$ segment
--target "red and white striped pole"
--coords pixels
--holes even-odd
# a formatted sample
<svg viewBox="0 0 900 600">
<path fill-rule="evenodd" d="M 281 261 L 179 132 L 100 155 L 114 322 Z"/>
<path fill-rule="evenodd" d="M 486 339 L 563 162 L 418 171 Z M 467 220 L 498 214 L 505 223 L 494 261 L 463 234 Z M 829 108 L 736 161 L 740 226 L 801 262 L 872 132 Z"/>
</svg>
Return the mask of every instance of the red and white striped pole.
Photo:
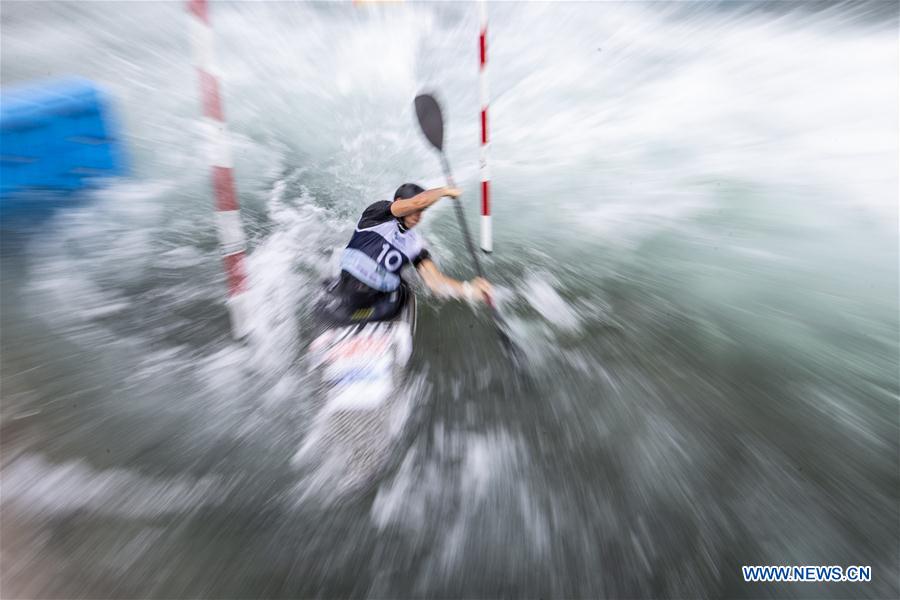
<svg viewBox="0 0 900 600">
<path fill-rule="evenodd" d="M 479 94 L 481 110 L 481 136 L 480 157 L 481 197 L 482 201 L 480 246 L 486 252 L 491 252 L 493 248 L 490 206 L 490 180 L 488 166 L 489 139 L 488 134 L 488 112 L 489 100 L 487 74 L 487 12 L 485 0 L 479 0 L 480 18 L 480 30 L 479 41 L 480 51 Z"/>
<path fill-rule="evenodd" d="M 207 136 L 209 161 L 215 200 L 217 226 L 228 284 L 228 295 L 227 304 L 234 338 L 241 338 L 249 333 L 249 309 L 246 291 L 247 287 L 244 263 L 245 251 L 245 238 L 241 222 L 233 175 L 233 162 L 229 138 L 223 114 L 220 90 L 214 59 L 214 49 L 213 34 L 209 18 L 207 0 L 187 0 L 188 11 L 191 16 L 190 23 L 194 65 L 199 79 L 205 128 Z"/>
</svg>

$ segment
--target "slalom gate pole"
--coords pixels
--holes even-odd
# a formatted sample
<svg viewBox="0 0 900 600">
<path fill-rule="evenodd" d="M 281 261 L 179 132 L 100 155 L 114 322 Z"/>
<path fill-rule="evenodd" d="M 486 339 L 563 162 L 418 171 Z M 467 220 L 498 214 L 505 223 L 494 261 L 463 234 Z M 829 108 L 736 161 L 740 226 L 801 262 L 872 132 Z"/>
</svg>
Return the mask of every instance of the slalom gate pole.
<svg viewBox="0 0 900 600">
<path fill-rule="evenodd" d="M 194 65 L 199 79 L 203 113 L 204 128 L 208 144 L 207 151 L 215 202 L 217 230 L 222 252 L 228 287 L 227 305 L 230 318 L 233 338 L 244 338 L 249 332 L 249 308 L 247 296 L 247 280 L 244 262 L 246 242 L 241 222 L 233 175 L 233 160 L 228 133 L 223 113 L 220 87 L 214 57 L 214 38 L 210 20 L 207 0 L 187 0 Z"/>
<path fill-rule="evenodd" d="M 479 0 L 480 22 L 479 42 L 480 54 L 479 85 L 479 95 L 481 111 L 481 140 L 479 162 L 479 166 L 481 182 L 481 210 L 480 247 L 486 252 L 493 251 L 492 236 L 492 227 L 490 207 L 490 179 L 488 165 L 489 138 L 488 133 L 488 115 L 489 99 L 487 73 L 487 9 L 485 0 Z"/>
</svg>

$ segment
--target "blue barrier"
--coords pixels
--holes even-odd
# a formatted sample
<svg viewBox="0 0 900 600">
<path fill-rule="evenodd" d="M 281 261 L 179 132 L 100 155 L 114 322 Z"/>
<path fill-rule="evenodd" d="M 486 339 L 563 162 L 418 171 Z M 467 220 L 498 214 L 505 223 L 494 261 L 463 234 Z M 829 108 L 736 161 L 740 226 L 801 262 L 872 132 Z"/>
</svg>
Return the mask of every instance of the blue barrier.
<svg viewBox="0 0 900 600">
<path fill-rule="evenodd" d="M 125 158 L 114 120 L 110 112 L 108 99 L 95 84 L 85 79 L 70 78 L 29 84 L 0 90 L 0 211 L 14 207 L 27 207 L 28 203 L 14 198 L 35 190 L 51 190 L 57 192 L 71 192 L 93 185 L 99 178 L 121 175 L 126 172 Z"/>
</svg>

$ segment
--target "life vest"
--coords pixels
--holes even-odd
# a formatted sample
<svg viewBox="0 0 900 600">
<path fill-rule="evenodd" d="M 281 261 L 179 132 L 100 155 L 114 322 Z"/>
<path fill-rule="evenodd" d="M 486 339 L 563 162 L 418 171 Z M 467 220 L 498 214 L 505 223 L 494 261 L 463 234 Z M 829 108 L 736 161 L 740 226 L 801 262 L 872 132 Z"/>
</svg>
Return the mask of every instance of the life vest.
<svg viewBox="0 0 900 600">
<path fill-rule="evenodd" d="M 415 265 L 427 255 L 422 237 L 416 231 L 403 228 L 401 224 L 390 211 L 390 201 L 380 201 L 369 206 L 364 212 L 341 258 L 341 268 L 358 280 L 371 288 L 384 292 L 396 291 L 400 284 L 400 272 L 407 263 Z"/>
</svg>

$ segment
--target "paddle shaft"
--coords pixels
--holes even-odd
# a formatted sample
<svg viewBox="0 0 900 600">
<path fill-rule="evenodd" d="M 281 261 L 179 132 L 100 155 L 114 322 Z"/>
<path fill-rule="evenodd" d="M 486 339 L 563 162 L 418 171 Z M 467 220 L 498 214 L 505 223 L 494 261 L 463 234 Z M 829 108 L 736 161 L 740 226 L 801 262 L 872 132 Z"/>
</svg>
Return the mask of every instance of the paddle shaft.
<svg viewBox="0 0 900 600">
<path fill-rule="evenodd" d="M 476 272 L 479 277 L 485 277 L 477 254 L 473 245 L 467 223 L 464 217 L 463 210 L 459 198 L 454 198 L 456 208 L 456 212 L 463 234 L 467 248 L 474 262 Z M 456 187 L 450 168 L 449 163 L 444 152 L 441 150 L 441 156 L 444 173 L 448 183 L 452 187 Z"/>
<path fill-rule="evenodd" d="M 500 314 L 491 296 L 485 292 L 484 299 L 489 308 L 495 328 L 502 342 L 512 354 L 514 358 L 520 359 L 521 351 L 512 341 L 506 331 L 506 322 Z M 473 245 L 467 223 L 465 219 L 461 202 L 458 198 L 454 198 L 457 216 L 468 251 L 473 261 L 477 275 L 483 278 L 484 276 L 480 261 Z M 448 183 L 452 187 L 456 187 L 446 155 L 441 148 L 440 153 L 444 173 Z"/>
</svg>

